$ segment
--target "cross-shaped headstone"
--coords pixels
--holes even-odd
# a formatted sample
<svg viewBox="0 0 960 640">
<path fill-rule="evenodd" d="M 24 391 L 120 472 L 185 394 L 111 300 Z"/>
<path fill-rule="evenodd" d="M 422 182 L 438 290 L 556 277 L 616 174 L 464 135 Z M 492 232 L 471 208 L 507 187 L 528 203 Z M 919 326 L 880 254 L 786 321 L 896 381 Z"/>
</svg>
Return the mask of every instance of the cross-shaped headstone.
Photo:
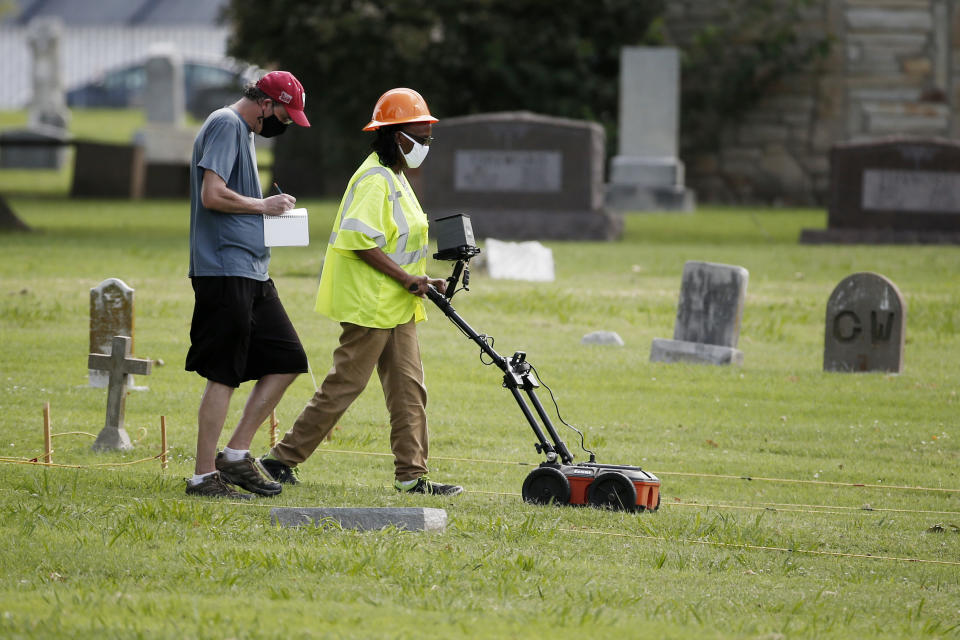
<svg viewBox="0 0 960 640">
<path fill-rule="evenodd" d="M 152 360 L 130 358 L 131 338 L 124 336 L 115 336 L 112 341 L 111 354 L 88 354 L 88 369 L 105 370 L 109 374 L 107 407 L 105 424 L 92 447 L 94 451 L 113 450 L 128 450 L 133 448 L 130 439 L 124 428 L 124 415 L 128 376 L 132 374 L 149 375 L 152 370 Z"/>
</svg>

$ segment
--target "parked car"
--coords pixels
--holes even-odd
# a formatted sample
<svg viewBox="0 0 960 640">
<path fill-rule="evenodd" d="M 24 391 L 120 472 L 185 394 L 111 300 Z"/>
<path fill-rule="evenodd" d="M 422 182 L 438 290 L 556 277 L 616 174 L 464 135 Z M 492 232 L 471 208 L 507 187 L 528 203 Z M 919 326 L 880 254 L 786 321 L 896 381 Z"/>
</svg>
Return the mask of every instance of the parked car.
<svg viewBox="0 0 960 640">
<path fill-rule="evenodd" d="M 188 60 L 183 62 L 184 74 L 184 94 L 188 111 L 199 119 L 204 119 L 209 112 L 240 97 L 239 92 L 246 83 L 259 77 L 258 69 L 229 61 L 210 61 Z M 66 92 L 67 106 L 74 107 L 138 108 L 143 106 L 146 83 L 146 71 L 144 62 L 104 72 L 96 79 Z"/>
</svg>

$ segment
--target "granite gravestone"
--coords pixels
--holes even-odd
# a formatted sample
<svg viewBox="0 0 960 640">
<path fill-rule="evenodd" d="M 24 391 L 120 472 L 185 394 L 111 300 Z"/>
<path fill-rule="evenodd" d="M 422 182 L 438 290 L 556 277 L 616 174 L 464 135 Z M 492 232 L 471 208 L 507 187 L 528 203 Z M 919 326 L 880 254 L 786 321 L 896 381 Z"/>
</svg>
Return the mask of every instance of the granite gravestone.
<svg viewBox="0 0 960 640">
<path fill-rule="evenodd" d="M 185 127 L 184 74 L 182 57 L 171 45 L 157 44 L 151 48 L 149 57 L 145 65 L 146 76 L 145 104 L 147 120 L 146 126 L 135 135 L 135 143 L 143 146 L 145 162 L 144 193 L 145 197 L 189 197 L 190 165 L 196 129 Z"/>
<path fill-rule="evenodd" d="M 132 448 L 132 444 L 124 427 L 125 401 L 128 390 L 128 381 L 132 374 L 147 375 L 152 371 L 152 360 L 129 358 L 132 339 L 124 336 L 115 336 L 111 342 L 110 355 L 91 353 L 88 357 L 88 366 L 91 370 L 104 371 L 108 374 L 108 396 L 105 425 L 97 437 L 92 447 L 93 451 L 118 450 L 128 450 Z"/>
<path fill-rule="evenodd" d="M 905 328 L 906 305 L 900 292 L 894 283 L 882 275 L 868 272 L 852 274 L 841 281 L 833 291 L 827 303 L 825 333 L 824 370 L 847 372 L 878 371 L 900 373 L 902 369 Z"/>
<path fill-rule="evenodd" d="M 443 119 L 433 127 L 434 142 L 426 166 L 416 181 L 420 199 L 431 220 L 466 211 L 470 215 L 474 233 L 479 238 L 493 237 L 508 240 L 559 239 L 615 239 L 622 232 L 622 218 L 608 213 L 603 203 L 604 131 L 598 123 L 544 116 L 526 112 L 504 112 Z"/>
<path fill-rule="evenodd" d="M 134 331 L 134 290 L 121 280 L 111 277 L 90 290 L 90 316 L 89 353 L 110 355 L 114 337 L 119 336 L 130 337 L 132 346 Z M 89 372 L 89 386 L 103 388 L 108 386 L 108 372 L 90 367 Z M 129 376 L 128 382 L 133 387 L 133 377 Z"/>
<path fill-rule="evenodd" d="M 0 135 L 0 168 L 62 168 L 66 155 L 65 143 L 70 139 L 67 129 L 69 118 L 61 76 L 60 44 L 62 25 L 58 17 L 41 17 L 33 20 L 29 27 L 29 44 L 32 56 L 32 95 L 28 108 L 28 122 L 26 128 L 7 131 Z"/>
<path fill-rule="evenodd" d="M 607 187 L 607 204 L 615 211 L 691 211 L 694 207 L 694 193 L 684 186 L 684 166 L 678 155 L 680 70 L 678 49 L 663 47 L 623 47 L 621 54 L 618 155 L 612 159 L 610 181 Z"/>
<path fill-rule="evenodd" d="M 743 353 L 737 348 L 742 318 L 749 272 L 742 267 L 704 262 L 688 261 L 684 267 L 673 340 L 654 338 L 651 350 L 650 361 L 671 362 L 690 362 L 722 365 L 729 364 L 743 364 Z"/>
<path fill-rule="evenodd" d="M 801 243 L 919 243 L 960 244 L 960 142 L 941 139 L 889 138 L 865 142 L 854 142 L 835 145 L 830 151 L 830 180 L 828 229 L 803 229 Z"/>
<path fill-rule="evenodd" d="M 134 199 L 143 197 L 144 193 L 145 165 L 143 148 L 135 145 L 123 145 L 88 142 L 77 142 L 74 146 L 74 171 L 70 197 L 130 198 Z"/>
</svg>

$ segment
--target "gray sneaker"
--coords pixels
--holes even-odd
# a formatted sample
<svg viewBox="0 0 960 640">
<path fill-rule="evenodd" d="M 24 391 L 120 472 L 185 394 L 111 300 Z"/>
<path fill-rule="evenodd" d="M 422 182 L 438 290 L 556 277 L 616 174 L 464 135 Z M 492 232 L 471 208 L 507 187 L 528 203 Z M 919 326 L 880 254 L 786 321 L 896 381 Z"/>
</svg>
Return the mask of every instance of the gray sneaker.
<svg viewBox="0 0 960 640">
<path fill-rule="evenodd" d="M 258 460 L 248 453 L 243 459 L 236 461 L 228 461 L 221 451 L 216 457 L 215 465 L 225 481 L 238 486 L 248 491 L 266 496 L 273 496 L 281 493 L 282 487 L 279 483 L 274 482 Z"/>
<path fill-rule="evenodd" d="M 205 497 L 226 498 L 240 500 L 250 500 L 253 496 L 249 494 L 237 491 L 226 483 L 219 472 L 216 472 L 203 479 L 199 484 L 191 485 L 188 479 L 185 494 Z"/>
</svg>

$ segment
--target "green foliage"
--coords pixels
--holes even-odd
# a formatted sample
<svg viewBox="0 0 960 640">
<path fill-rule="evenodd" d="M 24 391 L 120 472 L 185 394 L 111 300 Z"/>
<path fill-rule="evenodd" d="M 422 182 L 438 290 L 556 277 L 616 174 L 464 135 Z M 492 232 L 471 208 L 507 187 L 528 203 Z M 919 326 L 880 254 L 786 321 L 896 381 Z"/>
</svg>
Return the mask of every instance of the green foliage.
<svg viewBox="0 0 960 640">
<path fill-rule="evenodd" d="M 600 121 L 612 134 L 616 124 L 620 46 L 647 43 L 656 38 L 657 17 L 662 13 L 663 0 L 602 0 L 557 4 L 536 0 L 341 0 L 311 3 L 289 0 L 261 3 L 233 0 L 227 13 L 235 29 L 230 45 L 231 54 L 260 64 L 288 69 L 300 78 L 308 93 L 307 112 L 313 126 L 310 131 L 297 131 L 278 140 L 278 174 L 289 165 L 308 166 L 315 184 L 323 184 L 326 192 L 338 195 L 368 143 L 359 132 L 368 120 L 378 96 L 392 87 L 407 86 L 419 90 L 439 118 L 502 110 L 527 110 L 545 114 Z"/>
<path fill-rule="evenodd" d="M 431 473 L 438 481 L 459 481 L 468 491 L 454 499 L 401 495 L 393 491 L 388 421 L 376 376 L 327 441 L 301 468 L 302 483 L 275 498 L 237 504 L 188 498 L 182 480 L 193 471 L 197 407 L 204 381 L 183 369 L 193 297 L 187 277 L 189 210 L 182 202 L 122 202 L 11 198 L 11 204 L 36 233 L 0 235 L 0 448 L 11 458 L 33 458 L 42 451 L 42 402 L 51 402 L 53 433 L 100 430 L 107 391 L 86 387 L 89 289 L 107 277 L 120 277 L 136 289 L 136 356 L 163 360 L 126 399 L 126 427 L 137 447 L 132 452 L 93 454 L 87 435 L 55 436 L 53 461 L 64 464 L 122 463 L 154 455 L 159 448 L 159 415 L 165 415 L 172 462 L 164 473 L 155 461 L 130 466 L 71 469 L 0 463 L 0 637 L 5 638 L 444 638 L 535 638 L 566 634 L 595 638 L 957 638 L 960 576 L 956 566 L 882 559 L 877 556 L 958 562 L 960 511 L 959 362 L 956 248 L 928 246 L 806 247 L 795 242 L 801 228 L 823 226 L 825 212 L 702 208 L 692 215 L 630 215 L 620 242 L 552 242 L 558 277 L 552 284 L 493 280 L 478 269 L 454 305 L 473 326 L 494 336 L 501 354 L 522 348 L 553 390 L 566 420 L 583 428 L 601 461 L 643 465 L 663 480 L 663 505 L 657 513 L 636 514 L 523 505 L 518 495 L 524 477 L 538 460 L 533 437 L 494 368 L 481 366 L 477 350 L 435 308 L 418 328 L 429 394 Z M 894 280 L 908 301 L 906 367 L 901 375 L 823 373 L 823 310 L 831 290 L 846 274 L 874 270 Z M 742 369 L 648 362 L 651 339 L 671 336 L 683 263 L 689 259 L 744 265 L 750 273 L 740 344 L 746 355 Z M 437 535 L 277 528 L 269 524 L 271 506 L 436 506 L 448 510 L 448 531 Z M 318 376 L 327 370 L 340 327 L 313 312 L 322 242 L 274 250 L 271 272 Z M 295 381 L 276 409 L 282 434 L 315 390 L 306 374 Z M 325 238 L 336 211 L 335 201 L 302 201 L 311 213 L 311 237 Z M 617 331 L 627 343 L 622 349 L 580 345 L 580 336 L 597 328 Z M 231 401 L 227 431 L 235 424 L 252 385 L 244 384 Z M 881 485 L 885 488 L 762 481 L 763 477 Z M 252 445 L 258 455 L 269 445 L 263 428 Z M 451 265 L 433 262 L 430 274 L 444 276 Z M 576 436 L 562 430 L 573 453 L 579 454 Z M 904 490 L 892 486 L 925 486 L 948 491 Z M 808 552 L 855 553 L 861 557 L 815 555 Z"/>
<path fill-rule="evenodd" d="M 681 143 L 686 153 L 717 150 L 724 126 L 732 123 L 758 103 L 771 86 L 788 75 L 809 69 L 829 53 L 830 39 L 824 35 L 802 37 L 798 30 L 804 11 L 815 3 L 811 0 L 726 0 L 725 20 L 705 26 L 684 49 L 681 95 L 682 125 Z"/>
</svg>

